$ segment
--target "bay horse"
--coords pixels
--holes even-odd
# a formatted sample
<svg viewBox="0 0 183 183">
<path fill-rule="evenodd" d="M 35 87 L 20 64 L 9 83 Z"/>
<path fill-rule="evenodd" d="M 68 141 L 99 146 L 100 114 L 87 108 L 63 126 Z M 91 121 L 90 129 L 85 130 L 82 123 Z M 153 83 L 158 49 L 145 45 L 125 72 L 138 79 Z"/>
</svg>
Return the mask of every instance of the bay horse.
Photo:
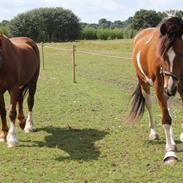
<svg viewBox="0 0 183 183">
<path fill-rule="evenodd" d="M 39 74 L 40 65 L 40 61 L 39 52 L 37 45 L 29 38 L 25 37 L 16 37 L 10 39 L 0 32 L 0 114 L 2 122 L 2 130 L 0 133 L 0 141 L 2 142 L 7 141 L 8 147 L 13 147 L 17 145 L 18 141 L 16 133 L 15 124 L 16 117 L 18 118 L 20 127 L 27 133 L 28 133 L 34 130 L 33 123 L 32 115 L 32 111 L 34 103 L 34 96 L 36 91 L 36 87 Z M 6 111 L 4 99 L 4 94 L 7 90 L 10 95 L 10 107 L 9 112 L 10 124 L 10 128 L 8 128 L 6 117 Z M 28 116 L 26 121 L 23 111 L 23 100 L 26 93 L 28 93 L 28 97 L 27 101 L 28 105 Z M 17 115 L 16 106 L 18 106 L 18 113 Z"/>
<path fill-rule="evenodd" d="M 171 104 L 171 100 L 178 90 L 183 102 L 183 19 L 176 17 L 172 17 L 167 19 L 162 23 L 160 27 L 153 28 L 149 28 L 145 29 L 138 33 L 134 39 L 133 44 L 133 60 L 136 73 L 138 79 L 138 83 L 136 88 L 132 96 L 132 105 L 131 110 L 129 116 L 130 121 L 135 121 L 141 117 L 142 117 L 145 107 L 146 106 L 148 112 L 149 120 L 150 133 L 149 137 L 151 141 L 159 138 L 156 127 L 152 112 L 152 104 L 150 92 L 150 88 L 152 85 L 155 89 L 155 91 L 162 114 L 162 124 L 165 132 L 166 140 L 166 152 L 164 158 L 165 163 L 171 163 L 177 161 L 176 150 L 176 145 L 173 134 L 172 127 Z M 181 136 L 181 141 L 183 141 L 183 133 Z"/>
</svg>

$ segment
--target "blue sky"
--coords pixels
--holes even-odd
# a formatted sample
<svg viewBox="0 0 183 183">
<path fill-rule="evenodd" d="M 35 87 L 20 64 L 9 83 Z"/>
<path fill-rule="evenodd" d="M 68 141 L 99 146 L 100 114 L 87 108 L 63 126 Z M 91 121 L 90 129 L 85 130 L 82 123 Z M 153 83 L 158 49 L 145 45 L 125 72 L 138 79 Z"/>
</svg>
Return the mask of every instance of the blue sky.
<svg viewBox="0 0 183 183">
<path fill-rule="evenodd" d="M 30 10 L 34 8 L 45 7 L 55 7 L 59 6 L 68 9 L 72 10 L 80 19 L 83 22 L 93 23 L 97 23 L 100 18 L 106 18 L 111 21 L 118 20 L 126 20 L 128 17 L 133 16 L 136 11 L 140 9 L 153 9 L 159 11 L 163 11 L 173 9 L 183 10 L 183 0 L 0 0 L 0 21 L 5 19 L 10 20 L 18 14 Z"/>
</svg>

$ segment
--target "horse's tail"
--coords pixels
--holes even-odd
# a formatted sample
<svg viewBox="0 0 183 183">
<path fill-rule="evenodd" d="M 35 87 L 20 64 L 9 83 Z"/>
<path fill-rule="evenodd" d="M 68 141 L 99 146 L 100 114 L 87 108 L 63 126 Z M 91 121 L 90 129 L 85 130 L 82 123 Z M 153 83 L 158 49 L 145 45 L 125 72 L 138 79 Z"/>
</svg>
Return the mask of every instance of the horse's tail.
<svg viewBox="0 0 183 183">
<path fill-rule="evenodd" d="M 131 106 L 130 112 L 128 117 L 127 120 L 129 122 L 134 122 L 141 118 L 144 113 L 145 105 L 145 98 L 143 96 L 140 83 L 138 83 L 136 88 L 132 95 Z"/>
</svg>

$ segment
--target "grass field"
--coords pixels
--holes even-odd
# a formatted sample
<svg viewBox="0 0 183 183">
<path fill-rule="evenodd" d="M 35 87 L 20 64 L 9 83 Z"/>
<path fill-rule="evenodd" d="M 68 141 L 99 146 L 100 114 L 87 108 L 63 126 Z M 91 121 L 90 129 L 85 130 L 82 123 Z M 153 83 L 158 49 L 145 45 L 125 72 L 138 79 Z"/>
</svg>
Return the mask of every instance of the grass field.
<svg viewBox="0 0 183 183">
<path fill-rule="evenodd" d="M 149 130 L 148 127 L 147 112 L 144 116 L 141 121 L 132 126 L 125 124 L 125 119 L 130 96 L 136 84 L 136 79 L 131 60 L 125 59 L 119 59 L 76 53 L 77 71 L 77 83 L 73 85 L 72 81 L 71 52 L 64 52 L 45 47 L 45 70 L 41 70 L 35 102 L 34 115 L 34 121 L 37 128 L 37 132 L 26 135 L 17 127 L 17 133 L 19 140 L 19 146 L 13 149 L 8 149 L 5 143 L 0 144 L 1 148 L 0 155 L 0 182 L 5 183 L 112 183 L 181 183 L 183 179 L 183 146 L 178 139 L 181 132 L 180 123 L 182 114 L 180 102 L 179 98 L 176 98 L 173 122 L 174 130 L 179 152 L 177 154 L 180 160 L 175 166 L 165 166 L 162 160 L 164 155 L 165 141 L 164 131 L 161 125 L 161 117 L 158 106 L 154 97 L 154 115 L 157 122 L 158 130 L 161 140 L 153 142 L 148 141 Z M 118 40 L 114 41 L 81 41 L 74 43 L 78 50 L 83 50 L 93 52 L 100 52 L 118 56 L 131 57 L 131 40 Z M 71 48 L 73 43 L 51 44 L 46 44 L 58 48 Z"/>
</svg>

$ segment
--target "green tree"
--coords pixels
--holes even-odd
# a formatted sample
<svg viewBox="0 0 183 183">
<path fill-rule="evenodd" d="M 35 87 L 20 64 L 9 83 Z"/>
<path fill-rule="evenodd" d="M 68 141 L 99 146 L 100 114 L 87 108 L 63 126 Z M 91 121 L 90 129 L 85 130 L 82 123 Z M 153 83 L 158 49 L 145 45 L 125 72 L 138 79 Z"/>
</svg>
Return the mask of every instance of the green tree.
<svg viewBox="0 0 183 183">
<path fill-rule="evenodd" d="M 112 22 L 107 20 L 104 18 L 103 18 L 99 20 L 98 23 L 99 27 L 102 28 L 110 28 L 112 24 Z"/>
<path fill-rule="evenodd" d="M 6 35 L 9 36 L 9 21 L 5 20 L 3 20 L 0 24 L 0 32 L 2 32 Z"/>
<path fill-rule="evenodd" d="M 79 38 L 81 29 L 78 17 L 75 15 L 69 10 L 65 10 L 62 8 L 57 7 L 59 8 L 44 8 L 36 9 L 20 14 L 10 21 L 10 32 L 12 36 L 26 36 L 30 37 L 36 41 L 61 41 L 74 40 Z"/>
<path fill-rule="evenodd" d="M 167 15 L 173 16 L 177 16 L 181 18 L 183 18 L 183 11 L 179 10 L 181 11 L 177 10 L 174 10 L 172 9 L 165 12 Z"/>
<path fill-rule="evenodd" d="M 120 28 L 124 26 L 124 22 L 120 21 L 121 20 L 117 20 L 113 22 L 111 26 L 111 28 Z"/>
<path fill-rule="evenodd" d="M 142 9 L 138 11 L 137 11 L 134 16 L 132 22 L 132 28 L 137 29 L 135 30 L 143 29 L 149 27 L 154 27 L 158 25 L 162 19 L 162 18 L 156 11 L 152 10 L 146 10 Z"/>
<path fill-rule="evenodd" d="M 97 39 L 96 32 L 97 34 L 97 29 L 93 27 L 87 26 L 83 28 L 81 38 L 83 39 L 92 40 Z"/>
</svg>

